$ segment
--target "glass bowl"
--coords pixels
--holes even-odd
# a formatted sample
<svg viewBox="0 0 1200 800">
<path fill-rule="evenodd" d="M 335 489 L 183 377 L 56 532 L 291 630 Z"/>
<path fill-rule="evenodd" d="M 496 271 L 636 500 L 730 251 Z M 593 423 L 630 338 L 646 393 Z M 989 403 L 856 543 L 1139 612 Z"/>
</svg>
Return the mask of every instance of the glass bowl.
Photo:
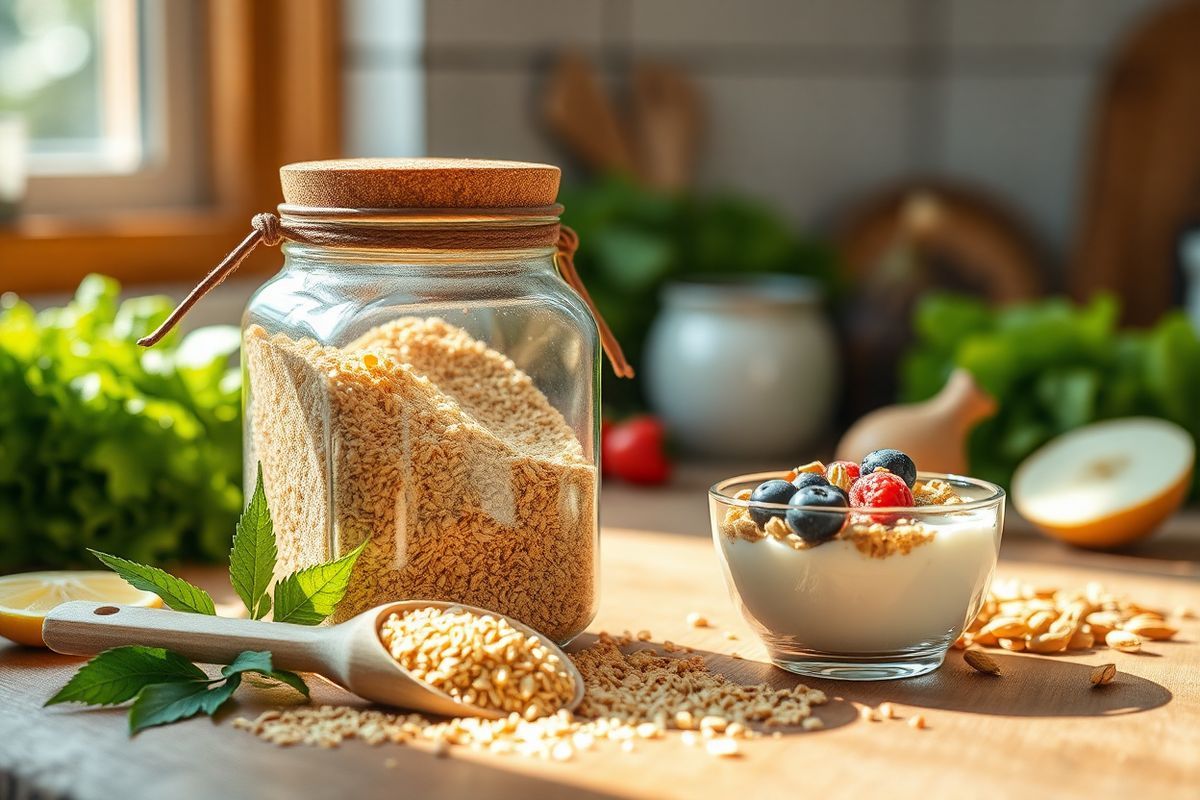
<svg viewBox="0 0 1200 800">
<path fill-rule="evenodd" d="M 774 663 L 788 671 L 812 677 L 867 681 L 912 677 L 936 670 L 949 648 L 983 605 L 994 571 L 1003 528 L 1005 492 L 995 484 L 960 476 L 921 472 L 918 480 L 945 480 L 965 502 L 958 504 L 863 510 L 802 507 L 805 513 L 850 517 L 835 539 L 809 546 L 788 530 L 783 514 L 792 507 L 737 498 L 767 479 L 785 479 L 785 473 L 761 473 L 728 478 L 708 490 L 714 542 L 732 599 L 766 645 Z"/>
</svg>

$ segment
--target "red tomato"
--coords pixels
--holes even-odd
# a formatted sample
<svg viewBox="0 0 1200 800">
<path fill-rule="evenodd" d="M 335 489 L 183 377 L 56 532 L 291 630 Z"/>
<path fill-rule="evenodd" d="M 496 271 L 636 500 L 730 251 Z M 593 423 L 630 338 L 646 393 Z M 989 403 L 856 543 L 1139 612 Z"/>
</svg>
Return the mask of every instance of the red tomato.
<svg viewBox="0 0 1200 800">
<path fill-rule="evenodd" d="M 665 483 L 670 478 L 671 465 L 664 452 L 665 434 L 661 422 L 651 416 L 639 416 L 611 426 L 602 437 L 602 464 L 604 473 L 635 484 L 654 485 Z"/>
</svg>

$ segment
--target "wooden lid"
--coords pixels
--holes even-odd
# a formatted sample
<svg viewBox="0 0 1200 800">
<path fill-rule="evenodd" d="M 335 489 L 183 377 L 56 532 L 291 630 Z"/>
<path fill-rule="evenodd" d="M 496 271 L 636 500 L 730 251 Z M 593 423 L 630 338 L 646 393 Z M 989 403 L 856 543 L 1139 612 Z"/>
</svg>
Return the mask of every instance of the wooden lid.
<svg viewBox="0 0 1200 800">
<path fill-rule="evenodd" d="M 508 161 L 438 158 L 366 158 L 302 162 L 285 165 L 279 170 L 285 204 L 324 208 L 400 209 L 405 208 L 521 208 L 551 206 L 556 201 L 560 175 L 559 168 L 551 165 Z"/>
</svg>

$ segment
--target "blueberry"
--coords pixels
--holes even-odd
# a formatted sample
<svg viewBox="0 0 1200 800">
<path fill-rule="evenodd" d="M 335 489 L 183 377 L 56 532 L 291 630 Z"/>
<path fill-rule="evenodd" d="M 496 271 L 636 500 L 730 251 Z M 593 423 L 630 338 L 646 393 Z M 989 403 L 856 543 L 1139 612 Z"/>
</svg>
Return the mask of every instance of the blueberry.
<svg viewBox="0 0 1200 800">
<path fill-rule="evenodd" d="M 785 506 L 796 492 L 796 487 L 789 482 L 784 480 L 775 479 L 766 481 L 758 486 L 751 495 L 751 502 L 775 503 Z M 762 508 L 751 506 L 748 514 L 761 529 L 773 517 L 783 517 L 785 512 L 781 510 Z"/>
<path fill-rule="evenodd" d="M 825 507 L 832 510 L 828 512 L 799 508 L 789 509 L 786 513 L 786 521 L 790 529 L 805 541 L 811 544 L 819 544 L 833 538 L 842 528 L 848 516 L 840 510 L 848 507 L 847 501 L 843 493 L 834 486 L 809 486 L 796 492 L 789 504 L 793 506 Z"/>
<path fill-rule="evenodd" d="M 829 486 L 828 480 L 822 474 L 807 472 L 801 472 L 791 482 L 795 489 L 805 488 L 809 486 Z"/>
<path fill-rule="evenodd" d="M 906 454 L 896 449 L 881 449 L 868 454 L 861 463 L 861 472 L 863 476 L 869 475 L 879 468 L 883 468 L 901 478 L 910 489 L 916 483 L 917 471 L 914 461 Z"/>
</svg>

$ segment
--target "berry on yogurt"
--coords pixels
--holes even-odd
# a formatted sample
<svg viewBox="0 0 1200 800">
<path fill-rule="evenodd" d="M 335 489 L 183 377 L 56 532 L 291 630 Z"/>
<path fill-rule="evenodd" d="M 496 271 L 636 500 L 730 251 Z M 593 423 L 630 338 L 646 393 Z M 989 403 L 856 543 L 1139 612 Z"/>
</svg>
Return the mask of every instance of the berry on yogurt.
<svg viewBox="0 0 1200 800">
<path fill-rule="evenodd" d="M 911 490 L 902 477 L 890 472 L 873 472 L 863 475 L 852 486 L 849 494 L 850 506 L 856 508 L 909 507 L 914 506 L 914 498 Z"/>
<path fill-rule="evenodd" d="M 914 462 L 911 457 L 901 451 L 893 449 L 881 449 L 869 453 L 861 463 L 861 476 L 867 476 L 879 469 L 883 469 L 901 478 L 910 490 L 916 482 L 917 470 Z"/>
<path fill-rule="evenodd" d="M 824 475 L 812 472 L 801 472 L 791 481 L 791 485 L 797 490 L 811 486 L 829 486 L 829 482 Z"/>
<path fill-rule="evenodd" d="M 771 503 L 783 505 L 788 504 L 797 490 L 791 482 L 779 479 L 772 479 L 764 482 L 754 489 L 750 497 L 751 503 Z M 760 528 L 764 527 L 772 517 L 783 517 L 785 512 L 781 509 L 769 509 L 751 505 L 749 509 L 749 515 Z"/>
<path fill-rule="evenodd" d="M 796 491 L 790 502 L 791 508 L 786 511 L 786 522 L 789 528 L 808 544 L 818 544 L 829 540 L 838 534 L 846 522 L 848 516 L 844 510 L 848 507 L 845 496 L 838 487 L 814 485 Z M 819 510 L 826 507 L 829 511 Z"/>
</svg>

